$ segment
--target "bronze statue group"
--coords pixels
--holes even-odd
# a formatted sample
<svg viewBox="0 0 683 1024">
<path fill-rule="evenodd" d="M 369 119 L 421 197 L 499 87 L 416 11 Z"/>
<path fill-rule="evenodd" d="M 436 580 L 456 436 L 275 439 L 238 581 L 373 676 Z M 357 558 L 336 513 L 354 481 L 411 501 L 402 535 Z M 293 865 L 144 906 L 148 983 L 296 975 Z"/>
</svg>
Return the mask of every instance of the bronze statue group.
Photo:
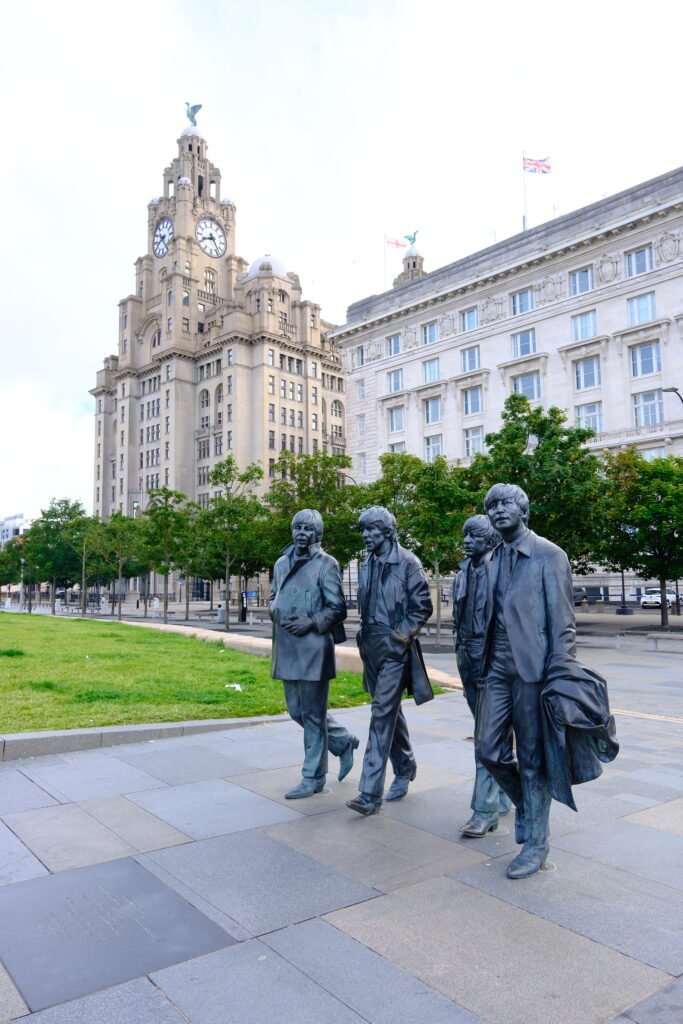
<svg viewBox="0 0 683 1024">
<path fill-rule="evenodd" d="M 618 751 L 604 678 L 576 661 L 574 608 L 570 567 L 564 551 L 528 528 L 529 502 L 523 490 L 515 485 L 497 484 L 485 495 L 485 515 L 474 515 L 463 524 L 465 558 L 453 586 L 453 627 L 457 664 L 467 702 L 475 720 L 475 778 L 469 820 L 459 829 L 463 837 L 480 838 L 498 829 L 499 817 L 514 808 L 515 841 L 523 848 L 506 868 L 509 879 L 531 876 L 545 865 L 549 850 L 549 811 L 553 797 L 576 810 L 571 786 L 597 777 Z M 365 816 L 377 814 L 383 802 L 403 799 L 418 770 L 401 704 L 406 689 L 418 705 L 434 698 L 417 637 L 433 611 L 428 582 L 418 557 L 398 543 L 395 517 L 386 508 L 375 506 L 364 511 L 358 521 L 367 552 L 359 571 L 358 596 L 360 627 L 356 638 L 363 664 L 363 684 L 372 699 L 370 723 L 358 793 L 346 806 Z M 322 549 L 323 521 L 317 510 L 298 511 L 292 522 L 292 541 L 275 565 L 270 610 L 273 623 L 272 676 L 283 681 L 288 713 L 303 728 L 304 756 L 301 783 L 284 795 L 289 799 L 305 799 L 323 791 L 328 765 L 328 751 L 339 758 L 339 780 L 349 773 L 359 741 L 328 713 L 329 680 L 336 676 L 334 645 L 346 639 L 343 623 L 347 614 L 338 562 Z M 387 762 L 391 762 L 394 779 L 384 796 Z"/>
</svg>

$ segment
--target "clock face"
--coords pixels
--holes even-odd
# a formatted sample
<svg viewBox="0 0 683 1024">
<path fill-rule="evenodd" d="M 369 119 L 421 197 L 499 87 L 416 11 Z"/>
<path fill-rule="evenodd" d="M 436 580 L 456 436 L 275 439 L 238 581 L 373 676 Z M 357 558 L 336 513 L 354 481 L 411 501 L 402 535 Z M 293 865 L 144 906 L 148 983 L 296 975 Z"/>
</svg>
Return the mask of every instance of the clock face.
<svg viewBox="0 0 683 1024">
<path fill-rule="evenodd" d="M 195 234 L 198 242 L 203 252 L 210 256 L 215 258 L 220 257 L 226 252 L 227 244 L 225 233 L 219 224 L 213 219 L 204 218 L 197 223 Z"/>
<path fill-rule="evenodd" d="M 155 256 L 162 257 L 168 252 L 170 241 L 173 235 L 173 221 L 169 218 L 164 218 L 156 226 L 153 238 L 153 251 Z"/>
</svg>

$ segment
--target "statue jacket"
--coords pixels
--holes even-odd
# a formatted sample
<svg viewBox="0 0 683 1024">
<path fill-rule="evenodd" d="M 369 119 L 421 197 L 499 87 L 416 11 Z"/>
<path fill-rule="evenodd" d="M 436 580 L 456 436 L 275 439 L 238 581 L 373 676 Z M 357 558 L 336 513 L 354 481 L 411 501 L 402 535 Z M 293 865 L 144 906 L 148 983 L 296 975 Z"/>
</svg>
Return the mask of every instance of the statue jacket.
<svg viewBox="0 0 683 1024">
<path fill-rule="evenodd" d="M 336 677 L 334 644 L 346 640 L 346 635 L 342 624 L 347 615 L 339 565 L 333 557 L 322 550 L 319 544 L 310 545 L 308 557 L 292 560 L 291 555 L 294 550 L 294 544 L 288 546 L 274 567 L 272 590 L 269 609 L 273 625 L 273 637 L 271 675 L 276 679 L 300 681 L 323 681 Z M 295 636 L 287 632 L 281 624 L 282 619 L 292 615 L 304 615 L 312 618 L 313 628 L 303 636 Z"/>
<path fill-rule="evenodd" d="M 461 635 L 464 625 L 465 612 L 468 590 L 469 571 L 472 560 L 467 556 L 459 565 L 459 571 L 456 575 L 453 583 L 452 600 L 452 628 L 456 652 L 462 639 Z M 492 555 L 493 551 L 487 551 L 482 560 L 487 576 L 490 575 Z"/>
<path fill-rule="evenodd" d="M 386 655 L 388 659 L 407 662 L 403 679 L 404 685 L 413 696 L 417 705 L 434 698 L 417 637 L 422 626 L 432 616 L 433 608 L 429 588 L 420 560 L 411 552 L 395 543 L 390 553 L 383 565 L 379 585 L 390 622 L 390 630 L 386 638 Z M 358 604 L 361 615 L 361 630 L 357 636 L 362 655 L 363 630 L 367 622 L 370 579 L 370 555 L 359 567 Z"/>
</svg>

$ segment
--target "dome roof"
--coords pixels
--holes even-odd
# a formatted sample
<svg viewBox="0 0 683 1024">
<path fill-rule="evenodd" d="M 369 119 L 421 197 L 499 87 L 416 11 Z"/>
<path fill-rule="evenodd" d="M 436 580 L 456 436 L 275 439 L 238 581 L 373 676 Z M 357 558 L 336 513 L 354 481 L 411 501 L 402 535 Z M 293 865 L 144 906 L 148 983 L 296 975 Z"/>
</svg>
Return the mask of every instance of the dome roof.
<svg viewBox="0 0 683 1024">
<path fill-rule="evenodd" d="M 204 137 L 197 127 L 194 125 L 188 125 L 181 133 L 181 137 L 186 136 L 196 136 L 203 140 L 204 140 Z"/>
<path fill-rule="evenodd" d="M 265 255 L 255 260 L 250 266 L 247 272 L 247 277 L 255 276 L 260 272 L 268 273 L 277 276 L 287 278 L 287 273 L 285 265 L 278 259 L 266 253 Z"/>
<path fill-rule="evenodd" d="M 192 184 L 191 180 L 184 176 L 179 178 L 177 184 L 190 185 Z"/>
<path fill-rule="evenodd" d="M 412 245 L 407 251 L 404 256 L 404 258 L 415 257 L 420 257 L 423 255 L 420 251 L 416 246 Z"/>
</svg>

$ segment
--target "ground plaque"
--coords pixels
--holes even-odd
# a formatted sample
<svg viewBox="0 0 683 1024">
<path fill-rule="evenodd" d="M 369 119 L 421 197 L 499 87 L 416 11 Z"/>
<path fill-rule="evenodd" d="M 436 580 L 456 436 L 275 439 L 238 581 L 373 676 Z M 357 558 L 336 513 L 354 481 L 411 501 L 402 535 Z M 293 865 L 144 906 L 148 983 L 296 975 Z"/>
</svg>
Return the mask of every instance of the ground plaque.
<svg viewBox="0 0 683 1024">
<path fill-rule="evenodd" d="M 132 859 L 126 858 L 17 883 L 0 888 L 0 957 L 33 1012 L 145 974 L 234 943 L 235 939 Z"/>
</svg>

